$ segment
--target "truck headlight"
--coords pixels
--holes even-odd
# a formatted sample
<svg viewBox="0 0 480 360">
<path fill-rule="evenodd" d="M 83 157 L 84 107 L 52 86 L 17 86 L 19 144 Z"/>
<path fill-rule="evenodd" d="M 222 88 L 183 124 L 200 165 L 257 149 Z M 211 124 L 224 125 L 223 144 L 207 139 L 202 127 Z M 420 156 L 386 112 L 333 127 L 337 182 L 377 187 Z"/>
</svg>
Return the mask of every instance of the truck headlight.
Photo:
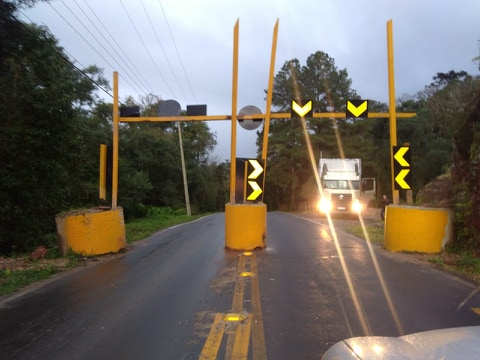
<svg viewBox="0 0 480 360">
<path fill-rule="evenodd" d="M 317 206 L 319 211 L 323 213 L 327 213 L 331 211 L 332 205 L 330 201 L 324 198 L 322 198 L 319 202 Z"/>
<path fill-rule="evenodd" d="M 360 213 L 362 210 L 362 206 L 361 202 L 357 199 L 355 199 L 352 205 L 352 210 L 357 213 Z"/>
</svg>

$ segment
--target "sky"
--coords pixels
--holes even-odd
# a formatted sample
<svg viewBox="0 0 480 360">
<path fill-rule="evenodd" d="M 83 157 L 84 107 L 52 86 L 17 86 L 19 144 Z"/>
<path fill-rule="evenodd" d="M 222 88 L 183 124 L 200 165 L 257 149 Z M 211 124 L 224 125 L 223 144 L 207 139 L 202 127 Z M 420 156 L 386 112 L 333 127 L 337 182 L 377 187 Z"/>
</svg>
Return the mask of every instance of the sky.
<svg viewBox="0 0 480 360">
<path fill-rule="evenodd" d="M 480 0 L 199 0 L 53 0 L 48 3 L 37 3 L 34 8 L 22 10 L 19 14 L 21 20 L 47 26 L 78 68 L 95 65 L 103 69 L 105 77 L 113 84 L 113 71 L 119 71 L 119 99 L 131 96 L 137 99 L 148 94 L 158 95 L 163 100 L 177 100 L 185 110 L 187 105 L 206 104 L 208 115 L 231 115 L 232 109 L 233 38 L 235 22 L 239 20 L 239 60 L 237 110 L 252 104 L 264 111 L 266 107 L 265 92 L 267 88 L 274 27 L 277 20 L 279 24 L 275 68 L 275 75 L 288 60 L 298 59 L 303 66 L 308 57 L 319 50 L 333 58 L 338 69 L 346 69 L 352 82 L 352 87 L 362 98 L 388 103 L 387 22 L 392 19 L 393 35 L 396 98 L 415 94 L 429 84 L 436 73 L 463 70 L 474 76 L 479 75 L 478 65 L 472 61 L 480 52 Z M 224 161 L 230 158 L 231 121 L 214 121 L 207 124 L 216 135 L 218 144 L 212 156 L 216 161 Z M 245 130 L 237 126 L 237 140 L 236 157 L 256 158 L 256 130 Z M 102 90 L 100 95 L 107 101 L 113 100 Z"/>
</svg>

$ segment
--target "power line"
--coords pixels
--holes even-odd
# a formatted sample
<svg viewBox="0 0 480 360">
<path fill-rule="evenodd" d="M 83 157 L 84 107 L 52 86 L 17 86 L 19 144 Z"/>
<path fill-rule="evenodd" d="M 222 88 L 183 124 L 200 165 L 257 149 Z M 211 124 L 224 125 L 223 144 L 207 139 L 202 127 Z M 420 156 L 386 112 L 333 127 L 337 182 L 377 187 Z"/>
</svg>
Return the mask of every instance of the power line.
<svg viewBox="0 0 480 360">
<path fill-rule="evenodd" d="M 89 80 L 98 88 L 104 92 L 113 99 L 113 95 L 106 89 L 100 84 L 93 79 L 83 70 L 78 67 L 67 58 L 56 48 L 54 48 L 54 50 L 59 57 L 64 61 L 70 65 Z M 33 34 L 33 33 L 30 28 L 27 27 L 23 22 L 19 21 L 18 21 L 21 25 L 22 27 L 28 31 Z M 22 15 L 26 18 L 33 24 L 34 24 L 33 20 L 26 15 L 23 11 L 20 11 Z M 75 58 L 64 49 L 62 50 L 70 57 L 74 60 L 79 63 Z"/>
<path fill-rule="evenodd" d="M 111 56 L 109 52 L 105 47 L 88 28 L 78 17 L 70 8 L 68 5 L 62 2 L 67 9 L 77 20 L 83 27 L 95 40 L 100 46 L 113 60 L 120 68 L 123 68 L 113 56 Z M 100 53 L 83 35 L 81 35 L 79 31 L 69 22 L 65 18 L 50 2 L 49 4 L 60 17 L 69 24 L 71 28 L 75 30 L 90 47 L 95 50 L 110 67 L 114 68 L 108 60 L 102 55 Z M 127 82 L 128 84 L 138 92 L 139 92 L 137 87 L 133 85 L 128 81 Z"/>
<path fill-rule="evenodd" d="M 149 15 L 142 0 L 141 3 L 143 8 L 151 27 L 153 32 L 160 47 L 166 60 L 169 67 L 173 74 L 174 78 L 182 93 L 186 101 L 187 97 L 180 83 L 172 66 L 167 55 L 165 50 L 162 45 L 160 39 Z"/>
<path fill-rule="evenodd" d="M 195 103 L 196 101 L 197 103 L 195 94 L 192 87 L 184 65 L 177 46 L 172 32 L 167 19 L 161 0 L 159 0 L 159 3 L 163 14 L 171 37 L 180 63 L 183 70 L 184 75 L 186 79 L 190 90 L 193 96 Z"/>
<path fill-rule="evenodd" d="M 95 23 L 88 15 L 82 7 L 78 4 L 76 0 L 73 0 L 77 7 L 78 7 L 85 17 L 95 29 L 114 52 L 117 56 L 113 56 L 110 52 L 107 51 L 103 45 L 101 45 L 104 50 L 108 52 L 108 53 L 112 58 L 116 60 L 117 59 L 122 60 L 122 58 L 118 52 L 108 39 L 105 36 L 103 32 L 99 30 Z M 135 82 L 137 81 L 131 76 L 130 72 L 126 71 L 117 61 L 117 63 L 122 71 L 124 73 L 135 83 L 140 87 L 144 84 L 140 84 Z M 92 33 L 87 29 L 92 36 L 94 36 L 98 43 L 100 44 L 100 43 Z M 82 22 L 82 24 L 86 29 L 86 27 Z M 80 21 L 78 18 L 76 19 Z"/>
<path fill-rule="evenodd" d="M 159 75 L 174 98 L 176 97 L 173 90 L 172 90 L 163 76 L 161 72 L 153 58 L 152 54 L 151 53 L 148 49 L 143 39 L 133 21 L 125 6 L 123 2 L 123 0 L 119 0 L 130 22 L 136 33 L 142 44 L 150 59 L 153 64 Z"/>
<path fill-rule="evenodd" d="M 66 2 L 62 0 L 62 3 L 68 11 L 76 20 L 79 24 L 72 23 L 71 18 L 67 19 L 57 7 L 49 3 L 52 10 L 66 23 L 71 27 L 74 31 L 109 67 L 114 68 L 113 64 L 119 67 L 121 71 L 120 76 L 127 84 L 138 92 L 147 95 L 147 92 L 153 94 L 152 87 L 135 65 L 131 58 L 125 52 L 112 33 L 107 27 L 105 20 L 100 19 L 95 8 L 95 11 L 87 0 L 83 0 L 84 4 L 80 4 L 78 0 L 74 0 L 75 5 L 79 8 L 81 13 L 77 10 L 75 10 Z M 168 53 L 162 44 L 161 38 L 154 25 L 151 15 L 144 1 L 141 1 L 143 10 L 158 44 L 165 58 L 171 72 L 174 80 L 184 98 L 188 101 L 188 96 L 177 73 L 172 65 L 171 53 Z M 150 59 L 160 77 L 171 94 L 175 99 L 175 93 L 171 86 L 172 83 L 167 82 L 152 54 L 152 50 L 147 47 L 145 40 L 145 33 L 138 30 L 136 23 L 138 26 L 138 19 L 132 19 L 131 13 L 127 10 L 124 0 L 119 1 L 145 51 Z M 171 28 L 168 22 L 167 16 L 160 0 L 159 4 L 175 49 L 177 57 L 191 93 L 196 101 L 194 92 L 187 74 L 183 60 L 181 56 Z M 67 54 L 78 63 L 79 63 L 71 54 Z M 95 42 L 88 38 L 93 36 Z"/>
<path fill-rule="evenodd" d="M 91 12 L 95 17 L 98 22 L 113 41 L 116 46 L 111 48 L 117 49 L 118 48 L 122 55 L 120 55 L 115 51 L 120 58 L 128 60 L 131 66 L 126 62 L 125 63 L 129 69 L 141 84 L 143 80 L 144 87 L 150 88 L 149 92 L 152 93 L 151 86 L 148 85 L 148 81 L 143 77 L 141 73 L 128 55 L 123 49 L 123 47 L 119 44 L 101 19 L 97 15 L 88 3 L 87 0 L 84 0 L 84 2 Z M 102 35 L 105 33 L 101 30 Z"/>
</svg>

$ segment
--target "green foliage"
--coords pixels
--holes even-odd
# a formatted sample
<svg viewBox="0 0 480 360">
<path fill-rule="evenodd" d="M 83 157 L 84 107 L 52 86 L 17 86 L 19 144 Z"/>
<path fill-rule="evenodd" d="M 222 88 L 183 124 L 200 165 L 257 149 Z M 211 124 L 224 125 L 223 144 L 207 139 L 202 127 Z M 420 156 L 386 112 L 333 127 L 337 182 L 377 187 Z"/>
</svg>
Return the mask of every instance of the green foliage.
<svg viewBox="0 0 480 360">
<path fill-rule="evenodd" d="M 360 238 L 365 240 L 368 238 L 371 243 L 380 245 L 384 243 L 384 225 L 383 221 L 377 224 L 368 225 L 364 228 L 360 225 L 352 224 L 347 226 L 345 230 L 349 233 L 354 235 Z"/>
<path fill-rule="evenodd" d="M 15 271 L 11 271 L 8 269 L 4 270 L 0 270 L 0 296 L 6 295 L 11 293 L 33 282 L 45 279 L 58 271 L 54 266 L 50 266 L 45 268 L 24 270 Z"/>
<path fill-rule="evenodd" d="M 175 225 L 194 220 L 200 217 L 200 215 L 191 216 L 187 216 L 183 209 L 176 210 L 166 207 L 147 207 L 146 212 L 147 216 L 143 218 L 135 219 L 126 223 L 126 236 L 129 243 L 144 239 L 165 228 Z"/>
<path fill-rule="evenodd" d="M 120 158 L 119 203 L 124 207 L 126 218 L 144 216 L 144 205 L 169 207 L 177 209 L 185 207 L 184 189 L 181 165 L 179 138 L 177 126 L 166 126 L 161 123 L 153 124 L 130 124 L 121 128 L 120 135 Z M 220 211 L 226 201 L 224 185 L 228 182 L 228 175 L 223 164 L 209 163 L 208 154 L 214 147 L 216 143 L 215 137 L 205 123 L 195 122 L 182 123 L 182 138 L 189 190 L 191 207 L 194 212 Z M 138 177 L 138 172 L 142 172 L 142 177 Z"/>
<path fill-rule="evenodd" d="M 93 198 L 91 182 L 92 178 L 83 173 L 85 169 L 82 165 L 86 138 L 84 124 L 81 120 L 83 114 L 82 107 L 93 102 L 93 84 L 71 66 L 54 38 L 46 29 L 30 25 L 24 25 L 19 27 L 9 40 L 17 44 L 4 58 L 2 63 L 6 71 L 0 73 L 0 111 L 2 115 L 0 122 L 0 187 L 0 252 L 23 251 L 35 246 L 42 234 L 55 231 L 53 219 L 56 212 L 70 205 Z M 89 71 L 98 73 L 98 69 L 91 67 Z"/>
<path fill-rule="evenodd" d="M 453 249 L 449 247 L 446 252 L 443 252 L 427 259 L 432 263 L 439 267 L 462 275 L 477 283 L 480 283 L 480 257 L 468 251 L 464 251 L 457 249 Z"/>
<path fill-rule="evenodd" d="M 480 129 L 478 125 L 480 122 L 480 93 L 479 91 L 472 105 L 468 107 L 468 115 L 463 116 L 464 121 L 458 126 L 454 137 L 455 141 L 454 164 L 453 178 L 454 180 L 454 198 L 455 226 L 457 234 L 455 241 L 451 246 L 458 251 L 470 252 L 474 254 L 479 254 L 480 244 L 480 220 L 478 216 L 480 212 L 480 179 L 479 175 L 480 169 Z"/>
<path fill-rule="evenodd" d="M 147 194 L 152 188 L 149 178 L 147 173 L 142 171 L 135 171 L 131 173 L 130 172 L 128 177 L 121 177 L 120 180 L 121 186 L 120 191 L 125 188 L 128 189 L 123 196 L 119 198 L 123 208 L 125 219 L 128 220 L 133 218 L 144 217 L 147 212 L 147 208 L 143 203 L 147 196 Z"/>
<path fill-rule="evenodd" d="M 460 154 L 471 154 L 470 145 L 473 141 L 474 132 L 472 127 L 465 126 L 468 105 L 478 90 L 480 82 L 463 71 L 451 71 L 447 73 L 437 73 L 429 86 L 414 96 L 405 96 L 397 102 L 397 112 L 416 112 L 417 117 L 397 119 L 397 144 L 409 143 L 411 149 L 412 187 L 414 196 L 435 178 L 449 170 L 453 160 L 454 143 L 452 133 L 456 139 L 455 147 Z M 376 177 L 379 193 L 389 194 L 391 189 L 391 163 L 389 119 L 305 119 L 316 162 L 319 157 L 361 157 L 363 165 L 363 177 Z M 270 209 L 294 210 L 308 208 L 317 191 L 300 121 L 294 119 L 282 120 L 271 119 L 265 197 Z M 314 112 L 343 112 L 346 100 L 358 98 L 345 69 L 339 70 L 331 57 L 320 51 L 311 55 L 303 67 L 297 59 L 287 61 L 275 77 L 272 103 L 280 111 L 289 112 L 291 99 L 313 99 Z M 370 99 L 369 112 L 388 112 L 388 105 Z M 257 144 L 259 152 L 262 144 L 263 132 L 257 132 Z"/>
<path fill-rule="evenodd" d="M 272 209 L 294 210 L 308 208 L 315 200 L 317 192 L 310 160 L 307 151 L 304 132 L 300 120 L 296 119 L 280 120 L 272 119 L 270 126 L 270 133 L 267 159 L 268 169 L 265 188 L 265 200 Z M 290 112 L 291 99 L 312 99 L 315 112 L 345 111 L 346 100 L 359 97 L 351 87 L 351 81 L 346 70 L 337 68 L 333 59 L 324 52 L 319 51 L 309 56 L 303 67 L 297 59 L 287 61 L 275 77 L 272 103 L 280 111 Z M 316 162 L 320 156 L 327 157 L 359 157 L 370 159 L 374 149 L 374 144 L 369 134 L 374 125 L 373 120 L 354 122 L 350 119 L 305 119 Z M 366 174 L 373 173 L 377 170 L 373 162 L 365 161 Z M 258 131 L 257 145 L 261 144 L 263 133 Z"/>
<path fill-rule="evenodd" d="M 0 254 L 29 252 L 39 245 L 51 246 L 51 240 L 43 235 L 55 232 L 54 214 L 73 208 L 108 205 L 108 201 L 98 200 L 98 156 L 100 143 L 111 146 L 112 130 L 112 105 L 102 102 L 96 94 L 96 83 L 108 88 L 108 82 L 103 78 L 102 71 L 95 66 L 90 66 L 80 72 L 72 64 L 47 28 L 23 24 L 15 18 L 16 7 L 36 3 L 28 0 L 11 3 L 0 0 L 0 109 L 1 114 L 0 125 Z M 120 132 L 119 189 L 118 204 L 123 207 L 126 218 L 145 217 L 147 205 L 168 206 L 176 209 L 185 208 L 177 125 L 169 123 L 121 125 Z M 192 206 L 197 212 L 222 210 L 225 180 L 216 175 L 226 175 L 224 164 L 209 163 L 208 155 L 217 142 L 205 123 L 182 123 L 184 148 Z M 140 100 L 144 114 L 155 114 L 161 98 L 151 95 Z M 107 194 L 111 193 L 111 170 L 107 175 Z M 126 102 L 135 104 L 130 97 Z"/>
</svg>

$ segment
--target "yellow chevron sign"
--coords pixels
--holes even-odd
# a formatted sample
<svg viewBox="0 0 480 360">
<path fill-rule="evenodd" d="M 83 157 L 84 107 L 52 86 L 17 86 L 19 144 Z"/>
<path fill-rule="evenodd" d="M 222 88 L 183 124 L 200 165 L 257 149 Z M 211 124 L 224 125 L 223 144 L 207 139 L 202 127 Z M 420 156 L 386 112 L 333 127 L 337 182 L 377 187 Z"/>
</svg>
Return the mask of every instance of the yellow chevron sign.
<svg viewBox="0 0 480 360">
<path fill-rule="evenodd" d="M 395 190 L 411 190 L 410 181 L 411 176 L 410 159 L 410 146 L 393 146 L 394 170 L 394 186 Z"/>
<path fill-rule="evenodd" d="M 246 166 L 246 172 L 247 182 L 251 190 L 248 194 L 245 187 L 246 200 L 250 201 L 254 201 L 258 199 L 263 192 L 263 175 L 264 169 L 262 164 L 259 160 L 255 159 L 248 159 Z M 251 169 L 249 173 L 248 172 L 249 169 Z"/>
<path fill-rule="evenodd" d="M 254 169 L 253 172 L 248 175 L 248 179 L 256 179 L 262 174 L 263 170 L 263 168 L 261 164 L 255 159 L 249 159 L 248 162 L 252 165 Z"/>
<path fill-rule="evenodd" d="M 406 182 L 406 178 L 409 173 L 410 173 L 410 169 L 402 169 L 398 174 L 395 178 L 395 182 L 399 185 L 401 189 L 406 190 L 407 190 L 411 189 L 410 185 Z"/>
<path fill-rule="evenodd" d="M 399 148 L 394 155 L 394 158 L 401 167 L 410 167 L 410 165 L 408 161 L 406 160 L 404 156 L 406 155 L 409 150 L 409 147 L 405 146 L 403 146 Z"/>
<path fill-rule="evenodd" d="M 304 101 L 303 100 L 304 104 L 303 105 L 298 103 L 294 100 L 292 100 L 292 104 L 291 113 L 292 117 L 307 117 L 312 115 L 313 113 L 313 105 L 312 100 Z"/>
<path fill-rule="evenodd" d="M 352 118 L 357 118 L 368 117 L 368 100 L 347 100 L 346 105 L 346 117 L 349 118 L 354 117 Z"/>
<path fill-rule="evenodd" d="M 260 186 L 254 181 L 248 181 L 248 183 L 252 189 L 253 190 L 247 198 L 247 200 L 252 201 L 256 200 L 260 195 L 263 192 Z"/>
</svg>

